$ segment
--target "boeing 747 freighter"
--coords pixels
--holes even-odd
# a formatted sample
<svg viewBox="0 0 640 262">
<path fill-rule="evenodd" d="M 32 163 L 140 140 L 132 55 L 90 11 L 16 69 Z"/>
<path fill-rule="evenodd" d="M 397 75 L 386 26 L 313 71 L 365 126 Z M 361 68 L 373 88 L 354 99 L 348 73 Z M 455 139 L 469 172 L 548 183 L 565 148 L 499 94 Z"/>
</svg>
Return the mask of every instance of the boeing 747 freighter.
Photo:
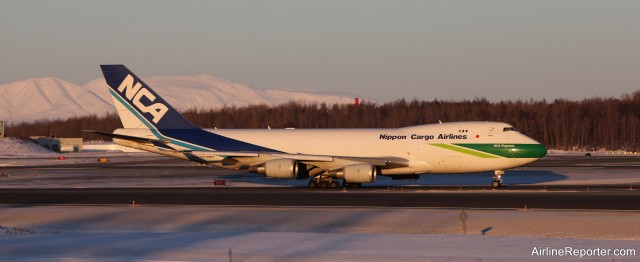
<svg viewBox="0 0 640 262">
<path fill-rule="evenodd" d="M 310 178 L 308 186 L 312 188 L 358 187 L 363 183 L 375 182 L 377 175 L 403 179 L 431 173 L 465 173 L 494 171 L 493 189 L 501 187 L 504 170 L 525 165 L 545 156 L 547 152 L 545 146 L 521 133 L 509 124 L 494 122 L 460 122 L 420 125 L 400 128 L 366 129 L 204 129 L 192 124 L 140 79 L 123 65 L 101 65 L 102 71 L 123 126 L 112 133 L 95 131 L 91 132 L 112 137 L 115 144 L 228 169 L 255 172 L 274 178 L 302 179 Z"/>
</svg>

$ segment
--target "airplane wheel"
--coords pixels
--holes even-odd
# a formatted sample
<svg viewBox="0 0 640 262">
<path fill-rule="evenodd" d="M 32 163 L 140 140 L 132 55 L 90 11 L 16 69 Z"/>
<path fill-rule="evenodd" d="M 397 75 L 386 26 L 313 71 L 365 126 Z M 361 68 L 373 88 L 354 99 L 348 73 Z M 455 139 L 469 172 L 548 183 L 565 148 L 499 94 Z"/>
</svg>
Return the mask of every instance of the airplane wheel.
<svg viewBox="0 0 640 262">
<path fill-rule="evenodd" d="M 325 189 L 327 189 L 329 187 L 329 183 L 328 182 L 324 182 L 324 181 L 320 183 L 320 188 Z"/>
<path fill-rule="evenodd" d="M 308 184 L 308 188 L 313 189 L 318 188 L 318 183 L 313 179 L 311 179 Z"/>
<path fill-rule="evenodd" d="M 349 188 L 360 188 L 362 184 L 360 183 L 351 183 L 344 181 L 342 185 L 342 187 Z"/>
<path fill-rule="evenodd" d="M 340 187 L 339 183 L 335 181 L 331 181 L 329 184 L 329 188 L 332 189 L 338 189 Z"/>
<path fill-rule="evenodd" d="M 501 187 L 501 182 L 496 180 L 494 180 L 491 185 L 493 187 L 491 188 L 497 189 Z"/>
</svg>

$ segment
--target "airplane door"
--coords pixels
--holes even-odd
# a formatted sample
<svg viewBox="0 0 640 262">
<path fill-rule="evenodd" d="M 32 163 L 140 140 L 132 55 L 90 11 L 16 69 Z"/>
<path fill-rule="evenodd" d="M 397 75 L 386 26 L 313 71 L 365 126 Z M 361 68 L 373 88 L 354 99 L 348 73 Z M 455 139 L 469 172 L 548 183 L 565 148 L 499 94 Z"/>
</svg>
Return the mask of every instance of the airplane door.
<svg viewBox="0 0 640 262">
<path fill-rule="evenodd" d="M 489 137 L 493 137 L 495 129 L 496 128 L 492 127 L 489 129 L 488 135 Z"/>
</svg>

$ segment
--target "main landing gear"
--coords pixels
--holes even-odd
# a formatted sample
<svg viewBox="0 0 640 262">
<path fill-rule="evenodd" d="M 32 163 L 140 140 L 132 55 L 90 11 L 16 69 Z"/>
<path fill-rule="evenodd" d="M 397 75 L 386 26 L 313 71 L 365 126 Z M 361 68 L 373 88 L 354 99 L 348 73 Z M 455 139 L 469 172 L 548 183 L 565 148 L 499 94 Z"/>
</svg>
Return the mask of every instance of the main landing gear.
<svg viewBox="0 0 640 262">
<path fill-rule="evenodd" d="M 491 184 L 492 188 L 497 189 L 501 187 L 502 185 L 502 181 L 501 177 L 504 173 L 504 170 L 496 170 L 494 174 L 493 179 L 494 179 Z"/>
<path fill-rule="evenodd" d="M 339 182 L 330 177 L 317 176 L 315 177 L 310 179 L 309 183 L 308 184 L 308 188 L 313 189 L 317 188 L 326 189 L 339 189 L 341 186 Z"/>
<path fill-rule="evenodd" d="M 361 187 L 361 183 L 350 183 L 343 180 L 341 184 L 338 180 L 337 180 L 331 177 L 323 176 L 318 176 L 311 178 L 308 184 L 308 188 L 313 189 L 319 188 L 322 189 L 340 189 L 341 187 L 350 188 L 357 188 Z"/>
</svg>

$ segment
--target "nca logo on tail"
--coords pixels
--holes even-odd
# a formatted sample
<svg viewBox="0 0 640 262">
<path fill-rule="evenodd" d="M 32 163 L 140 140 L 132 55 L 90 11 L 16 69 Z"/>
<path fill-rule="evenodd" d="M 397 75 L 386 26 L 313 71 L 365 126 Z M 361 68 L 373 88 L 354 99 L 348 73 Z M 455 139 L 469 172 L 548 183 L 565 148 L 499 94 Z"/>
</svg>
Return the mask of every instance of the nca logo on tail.
<svg viewBox="0 0 640 262">
<path fill-rule="evenodd" d="M 146 106 L 141 102 L 142 96 L 152 102 L 156 99 L 156 96 L 151 93 L 148 89 L 143 87 L 140 83 L 134 83 L 134 77 L 129 74 L 122 82 L 118 88 L 118 90 L 122 95 L 124 91 L 125 97 L 129 100 L 142 112 L 151 114 L 153 117 L 153 122 L 157 124 L 168 111 L 168 107 L 161 103 L 156 103 Z"/>
</svg>

